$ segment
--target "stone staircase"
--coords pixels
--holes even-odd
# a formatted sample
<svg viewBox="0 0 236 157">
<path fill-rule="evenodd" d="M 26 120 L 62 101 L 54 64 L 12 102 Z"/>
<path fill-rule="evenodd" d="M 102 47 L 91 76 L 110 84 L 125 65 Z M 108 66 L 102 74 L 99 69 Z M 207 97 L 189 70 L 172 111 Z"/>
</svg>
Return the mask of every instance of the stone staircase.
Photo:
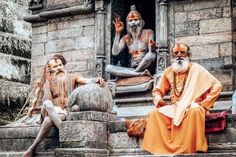
<svg viewBox="0 0 236 157">
<path fill-rule="evenodd" d="M 129 98 L 121 100 L 114 99 L 117 105 L 116 109 L 118 117 L 120 118 L 114 119 L 108 116 L 111 114 L 99 113 L 95 112 L 81 113 L 80 114 L 74 113 L 70 114 L 69 121 L 64 123 L 59 133 L 58 129 L 53 128 L 48 136 L 38 147 L 36 153 L 36 157 L 55 157 L 53 156 L 62 157 L 105 157 L 109 156 L 114 157 L 143 157 L 158 156 L 158 155 L 150 155 L 148 152 L 143 151 L 140 147 L 143 139 L 129 137 L 126 132 L 126 127 L 124 119 L 128 119 L 145 117 L 152 108 L 154 107 L 151 102 L 151 97 L 147 97 L 143 98 Z M 36 125 L 14 125 L 4 126 L 0 127 L 0 157 L 21 157 L 23 154 L 33 142 L 40 127 Z M 188 155 L 166 155 L 164 156 L 172 157 L 176 156 L 177 157 L 187 156 L 200 157 L 210 156 L 219 157 L 223 156 L 226 157 L 236 156 L 236 115 L 227 115 L 227 127 L 223 132 L 211 133 L 207 134 L 207 138 L 209 143 L 209 153 L 199 153 Z M 92 146 L 97 143 L 96 142 L 91 145 L 91 142 L 84 145 L 77 145 L 80 147 L 68 147 L 75 144 L 66 141 L 79 137 L 83 138 L 84 134 L 80 132 L 79 133 L 80 127 L 76 127 L 77 131 L 73 130 L 73 128 L 66 129 L 66 126 L 70 124 L 71 127 L 75 127 L 74 124 L 82 125 L 84 128 L 88 128 L 90 123 L 94 125 L 101 122 L 104 124 L 106 120 L 109 121 L 107 126 L 108 134 L 104 144 L 107 144 L 107 149 Z M 211 112 L 214 112 L 228 109 L 232 104 L 231 100 L 232 92 L 222 92 L 219 98 Z M 62 131 L 65 130 L 71 131 L 70 129 L 75 132 L 73 136 L 67 135 Z M 94 132 L 100 129 L 96 130 L 96 127 L 92 127 L 94 131 L 89 130 L 93 135 L 92 137 L 100 138 Z M 169 101 L 168 95 L 165 99 Z M 103 130 L 106 128 L 102 124 Z M 85 136 L 89 136 L 90 132 Z M 101 144 L 101 141 L 97 142 Z M 66 143 L 67 147 L 64 147 Z"/>
<path fill-rule="evenodd" d="M 9 125 L 3 126 L 0 127 L 0 157 L 22 157 L 22 156 L 27 149 L 28 149 L 35 139 L 40 128 L 40 126 L 38 125 L 27 125 L 22 123 L 16 122 Z M 59 132 L 57 128 L 53 127 L 48 136 L 38 147 L 36 151 L 36 156 L 39 157 L 55 157 L 54 152 L 55 149 L 59 147 Z M 33 121 L 36 121 L 39 116 L 37 115 L 32 116 Z"/>
<path fill-rule="evenodd" d="M 137 138 L 133 137 L 129 137 L 126 132 L 127 129 L 125 123 L 125 119 L 130 119 L 143 117 L 147 116 L 148 112 L 155 106 L 152 103 L 152 97 L 146 97 L 144 98 L 138 98 L 134 99 L 130 98 L 126 99 L 118 99 L 114 100 L 116 104 L 116 110 L 120 119 L 119 121 L 113 121 L 109 123 L 109 141 L 108 145 L 110 153 L 110 156 L 115 157 L 119 156 L 120 157 L 131 157 L 135 156 L 140 157 L 158 156 L 158 155 L 151 155 L 147 152 L 143 151 L 140 147 L 141 143 L 142 143 L 142 139 Z M 209 153 L 200 153 L 189 155 L 165 155 L 168 156 L 196 156 L 200 157 L 207 156 L 223 156 L 227 157 L 236 156 L 236 115 L 227 115 L 227 125 L 226 129 L 222 132 L 208 133 L 207 135 L 207 139 L 209 143 Z M 217 112 L 229 109 L 232 104 L 231 97 L 234 92 L 222 92 L 220 96 L 214 106 L 211 110 L 211 112 Z M 170 101 L 168 96 L 164 97 L 165 101 Z M 140 105 L 134 106 L 133 104 L 136 103 Z M 164 155 L 159 155 L 160 157 Z"/>
</svg>

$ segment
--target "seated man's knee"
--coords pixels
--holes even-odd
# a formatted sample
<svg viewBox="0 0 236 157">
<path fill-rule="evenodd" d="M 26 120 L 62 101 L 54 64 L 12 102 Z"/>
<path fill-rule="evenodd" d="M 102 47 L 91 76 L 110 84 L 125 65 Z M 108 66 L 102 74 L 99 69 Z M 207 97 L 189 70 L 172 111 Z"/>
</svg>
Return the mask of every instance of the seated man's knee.
<svg viewBox="0 0 236 157">
<path fill-rule="evenodd" d="M 48 126 L 52 126 L 53 124 L 52 120 L 48 117 L 45 117 L 43 123 L 43 124 Z"/>
<path fill-rule="evenodd" d="M 106 72 L 111 72 L 113 67 L 113 65 L 108 64 L 105 69 Z"/>
<path fill-rule="evenodd" d="M 190 114 L 197 114 L 202 113 L 202 109 L 199 107 L 195 107 L 197 108 L 191 108 L 190 110 Z"/>
<path fill-rule="evenodd" d="M 48 109 L 52 109 L 53 105 L 51 101 L 50 100 L 46 100 L 45 102 L 44 100 L 43 107 L 47 110 Z"/>
<path fill-rule="evenodd" d="M 150 61 L 154 61 L 156 57 L 156 53 L 148 52 L 144 58 L 145 60 Z"/>
</svg>

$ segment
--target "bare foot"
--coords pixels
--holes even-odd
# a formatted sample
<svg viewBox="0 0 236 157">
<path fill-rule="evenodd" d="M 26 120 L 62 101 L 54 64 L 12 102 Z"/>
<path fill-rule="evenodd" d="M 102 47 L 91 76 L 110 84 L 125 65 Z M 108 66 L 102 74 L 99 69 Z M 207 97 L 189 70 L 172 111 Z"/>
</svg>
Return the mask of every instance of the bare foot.
<svg viewBox="0 0 236 157">
<path fill-rule="evenodd" d="M 40 119 L 37 121 L 36 122 L 37 125 L 41 125 L 43 121 L 43 117 L 41 113 L 40 115 Z"/>
<path fill-rule="evenodd" d="M 22 157 L 33 157 L 33 153 L 35 153 L 33 151 L 29 149 L 29 151 L 28 149 Z"/>
</svg>

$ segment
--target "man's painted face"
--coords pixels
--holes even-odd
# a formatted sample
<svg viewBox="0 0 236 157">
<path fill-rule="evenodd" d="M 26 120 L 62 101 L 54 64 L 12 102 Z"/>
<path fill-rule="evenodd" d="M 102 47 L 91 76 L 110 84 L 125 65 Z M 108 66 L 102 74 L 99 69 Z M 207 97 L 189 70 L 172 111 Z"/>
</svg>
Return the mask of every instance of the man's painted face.
<svg viewBox="0 0 236 157">
<path fill-rule="evenodd" d="M 139 13 L 133 12 L 134 13 L 130 13 L 127 18 L 127 23 L 129 27 L 133 30 L 134 30 L 139 27 L 140 27 L 141 22 L 140 18 L 141 20 L 141 15 Z"/>
<path fill-rule="evenodd" d="M 177 44 L 173 47 L 172 52 L 172 57 L 175 58 L 184 58 L 188 57 L 188 52 L 187 54 L 188 48 L 186 45 L 182 44 Z"/>
<path fill-rule="evenodd" d="M 172 52 L 172 67 L 175 72 L 181 72 L 186 70 L 187 68 L 188 70 L 189 62 L 189 56 L 187 50 L 188 52 L 188 47 L 186 45 L 182 44 L 177 44 L 173 47 Z"/>
<path fill-rule="evenodd" d="M 59 59 L 52 59 L 51 61 L 50 59 L 48 66 L 49 64 L 49 69 L 50 73 L 58 75 L 58 74 L 65 73 L 64 66 L 62 63 L 63 62 Z"/>
</svg>

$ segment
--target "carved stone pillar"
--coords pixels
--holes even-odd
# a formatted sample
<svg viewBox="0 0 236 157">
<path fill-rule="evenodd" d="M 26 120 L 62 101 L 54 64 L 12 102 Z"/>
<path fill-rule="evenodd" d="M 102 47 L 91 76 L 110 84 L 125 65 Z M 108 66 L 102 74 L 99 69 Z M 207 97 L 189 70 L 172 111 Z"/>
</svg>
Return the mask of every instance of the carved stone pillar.
<svg viewBox="0 0 236 157">
<path fill-rule="evenodd" d="M 96 11 L 95 20 L 95 47 L 96 59 L 95 72 L 95 76 L 103 76 L 104 78 L 104 69 L 106 57 L 105 54 L 105 18 L 106 12 L 105 7 L 104 0 L 95 0 L 95 13 Z"/>
<path fill-rule="evenodd" d="M 160 12 L 156 14 L 159 15 L 159 21 L 156 22 L 159 22 L 159 30 L 156 32 L 159 32 L 159 36 L 158 50 L 157 65 L 156 72 L 159 73 L 166 69 L 169 63 L 168 43 L 168 4 L 169 4 L 167 0 L 161 0 L 156 4 L 158 5 L 160 5 L 156 7 L 160 9 L 156 10 Z"/>
</svg>

